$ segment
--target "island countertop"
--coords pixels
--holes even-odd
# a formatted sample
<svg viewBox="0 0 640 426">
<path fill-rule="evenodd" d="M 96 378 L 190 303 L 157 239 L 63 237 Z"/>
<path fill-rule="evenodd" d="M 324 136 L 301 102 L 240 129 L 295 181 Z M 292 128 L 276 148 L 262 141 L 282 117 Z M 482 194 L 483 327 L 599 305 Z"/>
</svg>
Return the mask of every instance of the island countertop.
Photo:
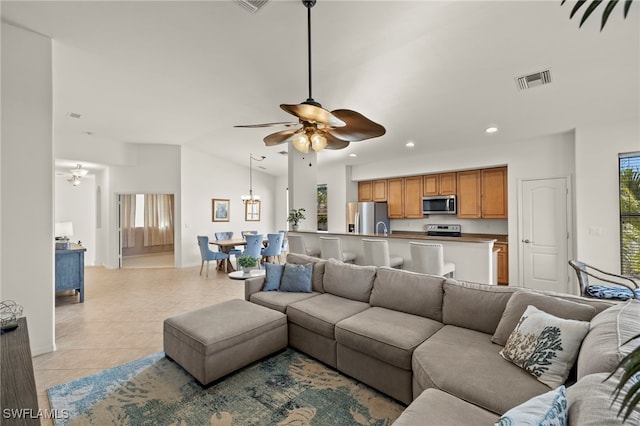
<svg viewBox="0 0 640 426">
<path fill-rule="evenodd" d="M 390 235 L 378 234 L 367 234 L 305 230 L 289 231 L 289 233 L 303 236 L 308 249 L 320 249 L 320 238 L 324 236 L 340 237 L 343 251 L 349 251 L 356 255 L 356 264 L 365 265 L 362 239 L 384 239 L 388 241 L 390 254 L 404 259 L 402 269 L 412 270 L 410 245 L 411 241 L 437 242 L 443 245 L 445 260 L 456 264 L 456 269 L 454 277 L 460 280 L 491 284 L 497 284 L 497 254 L 498 250 L 494 250 L 494 243 L 498 242 L 497 236 L 481 234 L 469 234 L 458 237 L 428 236 L 419 232 L 407 232 L 395 231 Z M 506 241 L 506 236 L 502 236 L 502 240 Z"/>
</svg>

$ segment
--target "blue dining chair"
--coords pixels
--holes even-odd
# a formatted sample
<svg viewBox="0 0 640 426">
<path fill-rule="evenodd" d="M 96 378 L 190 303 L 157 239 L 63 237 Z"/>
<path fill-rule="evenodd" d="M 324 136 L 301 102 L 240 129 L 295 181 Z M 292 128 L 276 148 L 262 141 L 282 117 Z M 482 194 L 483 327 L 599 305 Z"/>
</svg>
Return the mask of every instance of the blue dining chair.
<svg viewBox="0 0 640 426">
<path fill-rule="evenodd" d="M 266 261 L 271 263 L 270 261 L 274 259 L 278 259 L 278 263 L 280 263 L 279 259 L 282 249 L 282 242 L 284 238 L 284 234 L 281 232 L 277 233 L 267 234 L 268 242 L 268 247 L 261 249 L 261 254 Z"/>
<path fill-rule="evenodd" d="M 233 239 L 234 232 L 233 234 L 232 230 L 231 232 L 216 232 L 215 235 L 216 240 L 229 240 Z M 228 252 L 229 255 L 233 255 L 236 256 L 242 253 L 242 250 L 232 247 Z M 223 251 L 222 247 L 219 247 L 219 251 Z"/>
<path fill-rule="evenodd" d="M 197 236 L 197 239 L 201 254 L 202 261 L 201 265 L 200 274 L 201 276 L 204 265 L 205 260 L 207 264 L 206 276 L 208 277 L 209 267 L 209 261 L 215 260 L 217 265 L 220 260 L 225 260 L 225 272 L 227 272 L 227 266 L 226 259 L 228 259 L 229 255 L 225 253 L 211 251 L 209 248 L 209 236 Z"/>
<path fill-rule="evenodd" d="M 238 256 L 251 256 L 257 259 L 261 259 L 261 253 L 263 238 L 263 234 L 248 234 L 246 237 L 247 244 L 245 250 Z M 258 262 L 258 266 L 261 264 Z"/>
</svg>

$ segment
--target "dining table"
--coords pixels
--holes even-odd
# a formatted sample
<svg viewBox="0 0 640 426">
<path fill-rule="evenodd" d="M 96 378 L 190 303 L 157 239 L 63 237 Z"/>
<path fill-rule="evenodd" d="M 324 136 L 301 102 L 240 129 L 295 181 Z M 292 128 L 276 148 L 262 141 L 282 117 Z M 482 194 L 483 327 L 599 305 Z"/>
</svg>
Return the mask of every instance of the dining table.
<svg viewBox="0 0 640 426">
<path fill-rule="evenodd" d="M 228 239 L 210 240 L 209 244 L 218 246 L 223 253 L 229 254 L 231 250 L 237 246 L 246 246 L 247 242 L 245 239 L 240 238 L 238 239 Z M 223 262 L 219 262 L 217 269 L 221 271 L 234 272 L 235 270 L 229 256 Z M 268 239 L 266 237 L 263 241 L 263 245 L 266 245 L 268 243 Z"/>
</svg>

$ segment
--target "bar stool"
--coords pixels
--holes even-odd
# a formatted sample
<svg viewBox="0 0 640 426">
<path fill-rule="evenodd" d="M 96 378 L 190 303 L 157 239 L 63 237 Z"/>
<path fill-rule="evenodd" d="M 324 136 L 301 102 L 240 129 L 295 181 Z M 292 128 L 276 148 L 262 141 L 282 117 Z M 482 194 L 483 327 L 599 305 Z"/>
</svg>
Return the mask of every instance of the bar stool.
<svg viewBox="0 0 640 426">
<path fill-rule="evenodd" d="M 355 263 L 356 256 L 354 252 L 342 251 L 341 243 L 341 239 L 336 237 L 320 237 L 321 254 L 320 257 L 324 259 L 332 258 L 343 262 L 350 263 Z"/>
<path fill-rule="evenodd" d="M 403 258 L 398 256 L 391 256 L 389 253 L 388 241 L 380 239 L 362 239 L 363 244 L 364 258 L 365 265 L 384 266 L 401 269 L 404 262 Z"/>
<path fill-rule="evenodd" d="M 320 251 L 316 249 L 307 249 L 305 242 L 304 237 L 297 235 L 289 235 L 288 237 L 289 249 L 289 253 L 295 253 L 304 254 L 316 257 L 320 255 Z"/>
<path fill-rule="evenodd" d="M 411 269 L 415 272 L 443 276 L 447 276 L 453 278 L 455 274 L 455 263 L 444 261 L 444 252 L 442 244 L 433 243 L 409 242 L 410 248 L 412 266 Z"/>
</svg>

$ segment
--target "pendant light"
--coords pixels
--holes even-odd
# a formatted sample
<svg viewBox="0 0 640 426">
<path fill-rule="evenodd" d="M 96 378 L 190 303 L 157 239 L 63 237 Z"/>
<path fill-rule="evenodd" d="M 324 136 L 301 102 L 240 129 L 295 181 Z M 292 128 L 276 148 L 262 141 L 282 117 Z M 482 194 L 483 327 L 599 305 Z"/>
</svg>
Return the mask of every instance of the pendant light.
<svg viewBox="0 0 640 426">
<path fill-rule="evenodd" d="M 249 195 L 242 195 L 241 198 L 244 204 L 245 203 L 252 203 L 260 200 L 260 195 L 255 195 L 253 194 L 252 185 L 252 162 L 255 161 L 262 161 L 267 157 L 263 156 L 259 157 L 261 158 L 255 158 L 254 159 L 253 154 L 250 154 L 250 186 Z"/>
</svg>

